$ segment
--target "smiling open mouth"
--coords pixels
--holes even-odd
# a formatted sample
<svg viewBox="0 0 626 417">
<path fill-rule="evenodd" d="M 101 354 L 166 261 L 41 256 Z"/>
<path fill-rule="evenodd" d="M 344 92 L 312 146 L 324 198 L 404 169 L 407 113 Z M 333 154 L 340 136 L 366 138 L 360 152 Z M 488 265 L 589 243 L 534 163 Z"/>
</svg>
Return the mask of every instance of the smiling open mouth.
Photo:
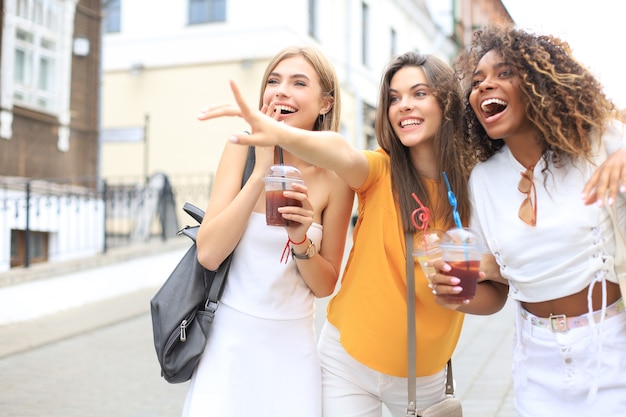
<svg viewBox="0 0 626 417">
<path fill-rule="evenodd" d="M 294 108 L 289 106 L 279 105 L 281 106 L 277 106 L 275 110 L 276 111 L 280 112 L 280 114 L 291 114 L 296 112 L 298 110 Z"/>
<path fill-rule="evenodd" d="M 486 100 L 481 103 L 481 109 L 484 113 L 485 117 L 490 117 L 501 112 L 505 110 L 508 105 L 505 101 L 498 99 L 492 98 Z"/>
<path fill-rule="evenodd" d="M 414 118 L 415 119 L 407 119 L 400 122 L 400 126 L 404 128 L 405 127 L 412 125 L 421 125 L 423 122 L 423 120 Z"/>
</svg>

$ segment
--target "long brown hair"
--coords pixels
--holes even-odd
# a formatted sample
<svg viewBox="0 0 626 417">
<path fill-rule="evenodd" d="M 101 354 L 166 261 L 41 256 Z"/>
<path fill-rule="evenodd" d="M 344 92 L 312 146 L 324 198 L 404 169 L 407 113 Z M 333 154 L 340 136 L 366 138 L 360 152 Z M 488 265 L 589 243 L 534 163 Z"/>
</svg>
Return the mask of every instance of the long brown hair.
<svg viewBox="0 0 626 417">
<path fill-rule="evenodd" d="M 447 191 L 442 174 L 437 177 L 438 193 L 437 202 L 430 201 L 424 178 L 413 165 L 408 147 L 404 146 L 394 131 L 388 115 L 390 103 L 390 86 L 393 76 L 402 68 L 408 66 L 420 67 L 424 70 L 429 86 L 433 91 L 443 115 L 441 127 L 432 139 L 436 159 L 441 173 L 445 171 L 457 200 L 459 214 L 465 223 L 469 218 L 470 208 L 469 193 L 467 185 L 468 174 L 474 162 L 469 153 L 463 152 L 461 148 L 465 145 L 462 134 L 462 121 L 463 105 L 460 85 L 451 66 L 432 55 L 409 52 L 397 57 L 390 62 L 382 77 L 378 108 L 376 118 L 376 129 L 378 144 L 390 156 L 392 185 L 400 208 L 406 231 L 415 232 L 411 220 L 411 215 L 417 204 L 410 194 L 415 193 L 425 206 L 437 211 L 436 216 L 445 216 L 449 226 L 453 226 L 452 210 L 447 198 Z"/>
</svg>

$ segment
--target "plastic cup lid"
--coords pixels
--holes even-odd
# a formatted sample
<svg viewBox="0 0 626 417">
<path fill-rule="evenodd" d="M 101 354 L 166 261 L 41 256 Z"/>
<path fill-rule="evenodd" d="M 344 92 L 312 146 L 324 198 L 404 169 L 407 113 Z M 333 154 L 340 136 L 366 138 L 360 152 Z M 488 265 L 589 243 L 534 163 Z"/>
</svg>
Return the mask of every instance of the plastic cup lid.
<svg viewBox="0 0 626 417">
<path fill-rule="evenodd" d="M 266 172 L 264 179 L 266 181 L 271 180 L 269 181 L 275 180 L 281 178 L 288 178 L 291 180 L 302 180 L 302 176 L 300 170 L 293 166 L 287 165 L 272 165 Z"/>
<path fill-rule="evenodd" d="M 444 233 L 440 246 L 445 247 L 453 247 L 466 246 L 477 247 L 483 250 L 484 248 L 484 243 L 482 237 L 478 233 L 471 229 L 467 228 L 453 228 Z"/>
<path fill-rule="evenodd" d="M 421 233 L 416 236 L 414 242 L 414 252 L 430 252 L 434 249 L 437 249 L 442 240 L 444 232 L 440 230 L 436 229 L 427 230 L 425 234 Z"/>
</svg>

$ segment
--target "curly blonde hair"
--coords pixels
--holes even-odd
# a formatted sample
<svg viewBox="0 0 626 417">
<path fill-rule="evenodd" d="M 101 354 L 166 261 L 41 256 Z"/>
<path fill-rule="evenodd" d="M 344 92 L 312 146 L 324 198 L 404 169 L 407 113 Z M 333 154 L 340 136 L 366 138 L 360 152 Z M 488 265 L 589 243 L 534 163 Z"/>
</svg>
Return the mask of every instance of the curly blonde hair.
<svg viewBox="0 0 626 417">
<path fill-rule="evenodd" d="M 501 139 L 490 139 L 476 117 L 468 101 L 472 74 L 481 58 L 491 50 L 496 50 L 502 55 L 503 60 L 517 69 L 520 77 L 520 88 L 526 99 L 526 113 L 529 120 L 538 130 L 538 139 L 544 148 L 544 158 L 547 158 L 547 151 L 552 151 L 552 161 L 557 164 L 567 159 L 589 158 L 593 132 L 602 133 L 609 118 L 620 116 L 614 103 L 607 98 L 599 81 L 584 65 L 574 58 L 568 43 L 552 35 L 540 35 L 509 26 L 492 25 L 474 32 L 471 46 L 460 54 L 455 61 L 455 67 L 462 83 L 464 92 L 466 132 L 478 159 L 484 162 L 505 144 Z"/>
</svg>

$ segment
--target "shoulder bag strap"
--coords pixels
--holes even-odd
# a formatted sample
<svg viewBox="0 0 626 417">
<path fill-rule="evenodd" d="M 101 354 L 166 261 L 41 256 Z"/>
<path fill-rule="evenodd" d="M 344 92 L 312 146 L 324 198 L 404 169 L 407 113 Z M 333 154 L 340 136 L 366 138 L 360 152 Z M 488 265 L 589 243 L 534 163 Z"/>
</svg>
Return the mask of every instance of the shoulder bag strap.
<svg viewBox="0 0 626 417">
<path fill-rule="evenodd" d="M 415 287 L 414 272 L 413 249 L 413 234 L 406 231 L 405 235 L 406 257 L 407 307 L 407 320 L 408 358 L 408 371 L 407 375 L 408 381 L 408 402 L 406 416 L 411 417 L 416 416 L 416 343 L 415 320 Z"/>
<path fill-rule="evenodd" d="M 406 413 L 406 417 L 413 417 L 417 416 L 416 405 L 416 343 L 415 320 L 415 281 L 414 272 L 415 264 L 413 256 L 413 235 L 407 231 L 405 234 L 406 258 L 407 301 L 407 328 L 408 350 L 408 370 L 407 374 L 408 382 L 408 403 Z M 445 390 L 446 396 L 454 396 L 454 390 L 451 359 L 449 359 L 447 364 L 446 379 L 446 388 Z"/>
<path fill-rule="evenodd" d="M 243 174 L 241 187 L 244 188 L 243 187 L 249 178 L 254 168 L 255 164 L 255 147 L 253 146 L 249 146 L 248 149 L 247 157 L 245 166 Z"/>
<path fill-rule="evenodd" d="M 208 292 L 208 296 L 205 304 L 205 308 L 211 311 L 215 311 L 216 310 L 223 291 L 227 275 L 230 267 L 232 256 L 232 251 L 218 268 L 212 281 Z M 249 145 L 248 150 L 247 157 L 242 179 L 242 189 L 249 178 L 254 168 L 255 160 L 255 148 Z"/>
</svg>

